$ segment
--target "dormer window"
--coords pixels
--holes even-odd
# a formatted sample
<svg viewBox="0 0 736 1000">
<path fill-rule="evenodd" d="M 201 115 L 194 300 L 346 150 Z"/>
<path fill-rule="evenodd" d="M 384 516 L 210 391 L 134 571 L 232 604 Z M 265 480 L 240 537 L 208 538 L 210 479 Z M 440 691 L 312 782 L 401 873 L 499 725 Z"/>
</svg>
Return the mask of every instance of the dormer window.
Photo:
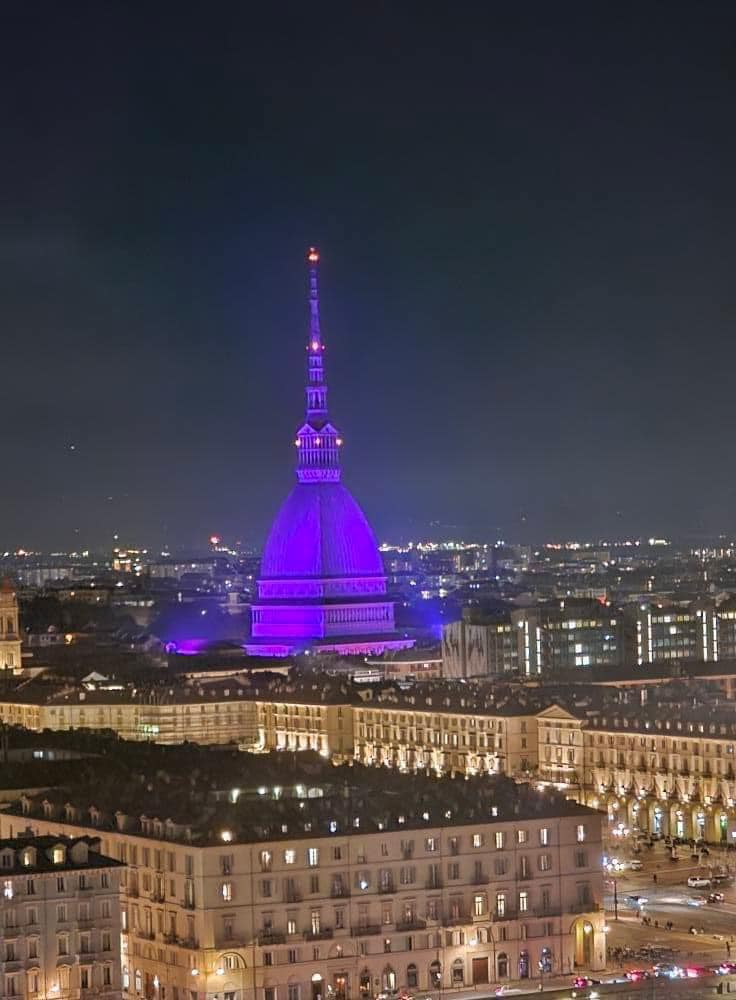
<svg viewBox="0 0 736 1000">
<path fill-rule="evenodd" d="M 66 849 L 62 846 L 55 846 L 52 851 L 52 860 L 54 864 L 63 864 L 65 860 L 66 856 Z"/>
<path fill-rule="evenodd" d="M 29 850 L 24 850 L 21 855 L 21 862 L 24 867 L 28 867 L 32 866 L 34 862 L 33 851 Z"/>
</svg>

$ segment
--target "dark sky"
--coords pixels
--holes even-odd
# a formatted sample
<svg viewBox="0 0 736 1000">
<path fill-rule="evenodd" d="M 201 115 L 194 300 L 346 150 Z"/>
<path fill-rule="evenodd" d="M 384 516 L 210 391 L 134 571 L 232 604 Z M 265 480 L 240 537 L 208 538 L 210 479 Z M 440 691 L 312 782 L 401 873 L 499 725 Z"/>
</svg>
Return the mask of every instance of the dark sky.
<svg viewBox="0 0 736 1000">
<path fill-rule="evenodd" d="M 30 3 L 4 6 L 0 27 L 0 222 L 0 321 L 3 333 L 4 485 L 0 502 L 0 546 L 106 546 L 116 530 L 126 542 L 196 544 L 215 531 L 257 545 L 292 481 L 293 434 L 301 416 L 306 313 L 305 247 L 312 241 L 322 248 L 323 317 L 333 418 L 345 435 L 346 478 L 384 539 L 456 534 L 517 539 L 736 530 L 736 465 L 733 458 L 735 333 L 736 7 L 735 3 L 178 3 Z"/>
</svg>

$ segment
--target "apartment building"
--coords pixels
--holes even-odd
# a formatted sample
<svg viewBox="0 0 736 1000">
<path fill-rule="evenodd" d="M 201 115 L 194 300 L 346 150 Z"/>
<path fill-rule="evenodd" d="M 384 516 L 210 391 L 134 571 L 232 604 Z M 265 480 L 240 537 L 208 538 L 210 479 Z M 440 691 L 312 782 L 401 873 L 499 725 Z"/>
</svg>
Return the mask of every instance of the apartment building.
<svg viewBox="0 0 736 1000">
<path fill-rule="evenodd" d="M 342 705 L 331 698 L 329 683 L 312 682 L 297 692 L 294 685 L 264 684 L 262 694 L 245 673 L 228 678 L 190 683 L 172 681 L 169 687 L 139 690 L 131 685 L 89 688 L 79 685 L 49 685 L 31 683 L 0 701 L 0 722 L 22 726 L 33 731 L 110 730 L 127 740 L 177 744 L 192 740 L 205 745 L 235 743 L 245 750 L 287 749 L 314 749 L 325 755 L 350 756 L 352 752 L 352 729 L 351 708 L 346 689 L 341 695 Z"/>
<path fill-rule="evenodd" d="M 2 893 L 0 952 L 0 996 L 29 1000 L 77 1000 L 93 994 L 112 1000 L 121 998 L 121 915 L 119 885 L 122 865 L 100 852 L 100 838 L 82 835 L 68 838 L 55 831 L 53 835 L 29 837 L 13 836 L 0 840 L 0 878 Z"/>
<path fill-rule="evenodd" d="M 711 842 L 726 844 L 736 842 L 736 727 L 732 708 L 664 704 L 658 708 L 650 706 L 617 706 L 588 721 L 584 734 L 585 758 L 581 800 L 593 807 L 607 810 L 609 822 L 675 836 L 702 837 Z"/>
<path fill-rule="evenodd" d="M 605 951 L 601 870 L 601 815 L 552 791 L 542 794 L 504 778 L 439 779 L 359 767 L 291 763 L 279 754 L 249 760 L 253 775 L 240 777 L 241 788 L 224 798 L 204 793 L 213 779 L 203 775 L 201 787 L 172 775 L 133 795 L 127 785 L 91 793 L 26 796 L 12 814 L 0 814 L 0 832 L 11 834 L 27 826 L 44 835 L 96 833 L 108 851 L 127 866 L 123 889 L 123 985 L 131 995 L 164 1000 L 262 1000 L 368 1000 L 383 988 L 435 989 L 485 984 L 603 967 Z M 258 769 L 270 784 L 248 793 Z"/>
</svg>

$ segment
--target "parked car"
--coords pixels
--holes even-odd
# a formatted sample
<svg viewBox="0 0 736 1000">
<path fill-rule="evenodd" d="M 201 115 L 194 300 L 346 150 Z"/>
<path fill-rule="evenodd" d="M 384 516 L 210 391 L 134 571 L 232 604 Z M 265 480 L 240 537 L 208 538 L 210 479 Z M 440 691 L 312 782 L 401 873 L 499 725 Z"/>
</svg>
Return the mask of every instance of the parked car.
<svg viewBox="0 0 736 1000">
<path fill-rule="evenodd" d="M 636 858 L 631 861 L 630 866 L 632 871 L 639 871 L 643 869 L 643 864 L 641 860 Z"/>
<path fill-rule="evenodd" d="M 688 887 L 695 888 L 711 888 L 711 880 L 709 877 L 693 875 L 688 877 L 687 882 Z"/>
<path fill-rule="evenodd" d="M 715 885 L 722 884 L 730 881 L 730 875 L 723 873 L 717 873 L 712 876 L 712 883 Z"/>
</svg>

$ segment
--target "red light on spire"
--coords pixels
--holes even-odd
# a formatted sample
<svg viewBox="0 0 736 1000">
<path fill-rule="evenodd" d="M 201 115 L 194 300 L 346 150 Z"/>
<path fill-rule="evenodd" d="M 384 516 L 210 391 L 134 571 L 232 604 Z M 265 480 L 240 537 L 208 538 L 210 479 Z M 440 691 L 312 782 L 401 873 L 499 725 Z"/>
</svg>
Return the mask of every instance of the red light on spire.
<svg viewBox="0 0 736 1000">
<path fill-rule="evenodd" d="M 307 259 L 310 264 L 315 264 L 319 263 L 320 258 L 319 251 L 314 247 L 310 247 L 307 255 Z"/>
</svg>

